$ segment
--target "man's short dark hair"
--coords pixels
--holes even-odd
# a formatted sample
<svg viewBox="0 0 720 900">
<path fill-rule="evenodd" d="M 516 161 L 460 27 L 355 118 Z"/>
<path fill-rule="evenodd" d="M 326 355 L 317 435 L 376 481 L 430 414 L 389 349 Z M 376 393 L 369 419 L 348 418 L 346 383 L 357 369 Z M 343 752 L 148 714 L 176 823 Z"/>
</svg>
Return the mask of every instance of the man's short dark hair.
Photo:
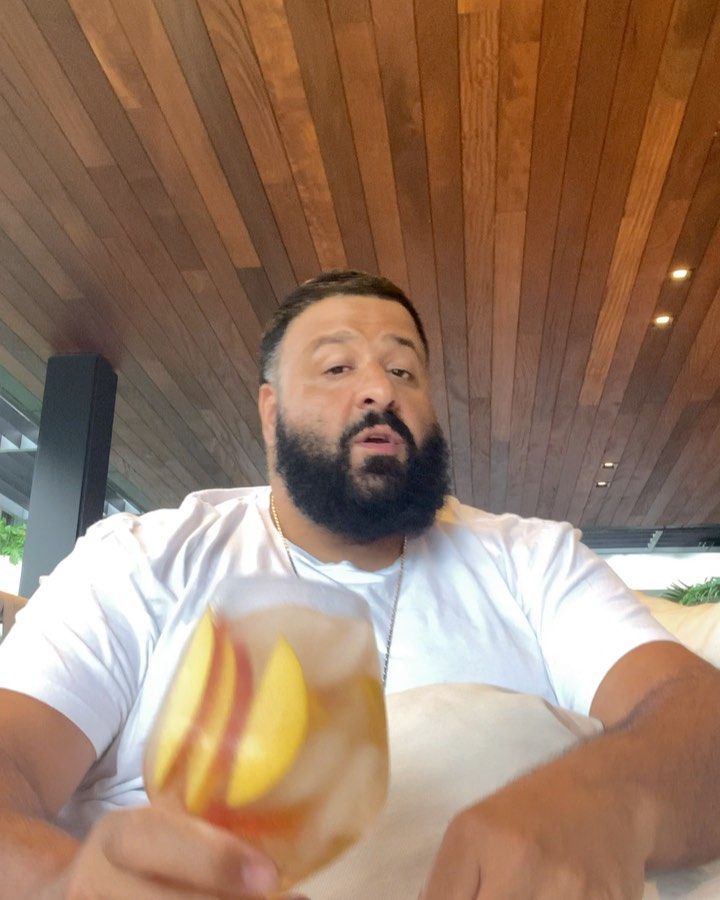
<svg viewBox="0 0 720 900">
<path fill-rule="evenodd" d="M 429 353 L 428 343 L 420 317 L 412 303 L 402 290 L 388 279 L 355 270 L 331 270 L 322 273 L 300 285 L 286 297 L 265 329 L 261 343 L 260 364 L 260 383 L 268 383 L 274 374 L 280 344 L 291 321 L 314 303 L 331 296 L 340 295 L 359 295 L 376 297 L 400 303 L 412 317 L 423 345 L 427 357 Z"/>
</svg>

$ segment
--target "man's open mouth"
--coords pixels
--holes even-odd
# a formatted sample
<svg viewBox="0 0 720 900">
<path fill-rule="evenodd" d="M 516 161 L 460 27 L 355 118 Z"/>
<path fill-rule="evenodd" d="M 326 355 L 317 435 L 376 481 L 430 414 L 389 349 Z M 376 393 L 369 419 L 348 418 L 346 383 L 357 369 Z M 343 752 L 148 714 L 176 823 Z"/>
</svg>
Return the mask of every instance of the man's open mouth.
<svg viewBox="0 0 720 900">
<path fill-rule="evenodd" d="M 354 442 L 365 449 L 376 452 L 382 452 L 392 454 L 398 453 L 405 442 L 393 429 L 388 426 L 382 425 L 365 429 L 359 433 Z"/>
</svg>

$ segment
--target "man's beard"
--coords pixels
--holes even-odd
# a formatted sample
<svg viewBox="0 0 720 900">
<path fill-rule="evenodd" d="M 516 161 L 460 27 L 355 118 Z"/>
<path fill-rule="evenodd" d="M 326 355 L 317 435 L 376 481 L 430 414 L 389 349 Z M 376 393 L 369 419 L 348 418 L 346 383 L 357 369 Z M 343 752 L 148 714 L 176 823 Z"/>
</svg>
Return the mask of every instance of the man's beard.
<svg viewBox="0 0 720 900">
<path fill-rule="evenodd" d="M 449 455 L 446 441 L 437 423 L 418 447 L 408 427 L 392 412 L 379 413 L 372 411 L 342 434 L 335 451 L 328 449 L 319 436 L 310 431 L 304 432 L 288 428 L 279 412 L 276 426 L 275 465 L 296 507 L 315 523 L 354 542 L 367 543 L 392 535 L 417 535 L 431 526 L 449 491 Z M 407 461 L 388 455 L 369 455 L 355 471 L 351 468 L 350 457 L 353 440 L 361 431 L 377 425 L 388 425 L 405 441 Z"/>
</svg>

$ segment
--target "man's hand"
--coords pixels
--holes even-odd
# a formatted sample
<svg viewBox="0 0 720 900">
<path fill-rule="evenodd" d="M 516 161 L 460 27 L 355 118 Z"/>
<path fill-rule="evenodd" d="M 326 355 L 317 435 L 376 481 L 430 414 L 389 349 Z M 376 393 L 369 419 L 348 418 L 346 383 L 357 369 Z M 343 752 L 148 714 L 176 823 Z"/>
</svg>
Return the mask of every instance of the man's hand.
<svg viewBox="0 0 720 900">
<path fill-rule="evenodd" d="M 270 860 L 229 833 L 183 813 L 152 806 L 109 813 L 93 828 L 69 867 L 41 896 L 41 900 L 91 900 L 95 898 L 126 900 L 161 900 L 173 898 L 259 898 L 277 890 L 278 880 L 277 871 Z"/>
<path fill-rule="evenodd" d="M 227 832 L 177 810 L 159 805 L 110 812 L 98 821 L 82 844 L 50 823 L 75 790 L 96 756 L 89 739 L 68 719 L 44 703 L 14 692 L 0 690 L 0 872 L 0 898 L 43 900 L 155 898 L 261 898 L 277 890 L 278 875 L 271 861 Z"/>
<path fill-rule="evenodd" d="M 422 900 L 485 900 L 519 898 L 550 900 L 642 898 L 645 868 L 662 869 L 699 865 L 720 855 L 718 751 L 720 744 L 720 672 L 676 643 L 653 641 L 630 652 L 611 668 L 597 691 L 590 713 L 604 723 L 607 732 L 516 781 L 456 817 L 448 828 L 423 893 Z"/>
<path fill-rule="evenodd" d="M 562 769 L 539 769 L 459 814 L 448 828 L 421 896 L 422 900 L 512 900 L 560 900 L 635 900 L 642 897 L 646 856 L 639 847 L 636 811 L 617 803 L 616 794 L 612 799 L 579 779 L 565 778 Z"/>
</svg>

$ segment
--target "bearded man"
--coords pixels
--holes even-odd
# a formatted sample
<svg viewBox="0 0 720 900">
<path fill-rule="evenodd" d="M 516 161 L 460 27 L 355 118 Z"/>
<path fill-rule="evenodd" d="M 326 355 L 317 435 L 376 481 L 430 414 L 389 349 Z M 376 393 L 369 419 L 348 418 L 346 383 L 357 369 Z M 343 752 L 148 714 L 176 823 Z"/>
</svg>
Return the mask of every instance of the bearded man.
<svg viewBox="0 0 720 900">
<path fill-rule="evenodd" d="M 262 342 L 259 410 L 268 456 L 270 486 L 194 493 L 176 510 L 116 516 L 94 526 L 38 590 L 0 651 L 0 897 L 254 897 L 272 893 L 277 877 L 271 862 L 232 836 L 184 814 L 147 806 L 142 777 L 142 752 L 149 729 L 182 647 L 224 575 L 274 573 L 348 586 L 369 600 L 388 692 L 441 682 L 481 682 L 539 695 L 550 702 L 601 719 L 606 733 L 478 802 L 473 796 L 451 824 L 428 874 L 424 900 L 524 897 L 571 898 L 640 896 L 645 866 L 675 867 L 720 856 L 719 673 L 671 639 L 568 525 L 487 514 L 463 505 L 448 495 L 448 452 L 430 400 L 428 345 L 418 314 L 402 291 L 387 280 L 355 272 L 330 272 L 300 286 L 279 309 Z"/>
</svg>

